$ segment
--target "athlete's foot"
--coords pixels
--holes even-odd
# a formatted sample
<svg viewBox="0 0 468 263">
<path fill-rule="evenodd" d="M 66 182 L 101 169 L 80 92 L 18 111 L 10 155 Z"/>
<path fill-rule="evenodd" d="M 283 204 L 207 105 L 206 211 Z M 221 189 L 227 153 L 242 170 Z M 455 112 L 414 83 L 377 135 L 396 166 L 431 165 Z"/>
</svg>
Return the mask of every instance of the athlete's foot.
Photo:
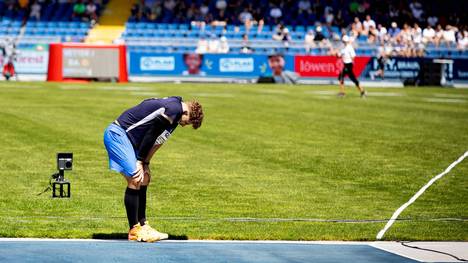
<svg viewBox="0 0 468 263">
<path fill-rule="evenodd" d="M 148 236 L 149 236 L 156 241 L 167 239 L 168 239 L 168 235 L 169 234 L 160 232 L 153 228 L 149 225 L 148 221 L 145 221 L 145 224 L 141 227 L 147 232 Z"/>
<path fill-rule="evenodd" d="M 132 227 L 133 228 L 129 230 L 128 235 L 128 239 L 129 241 L 148 242 L 154 242 L 158 240 L 156 240 L 138 223 Z"/>
<path fill-rule="evenodd" d="M 343 92 L 339 92 L 337 95 L 338 98 L 342 98 L 345 97 L 346 94 Z"/>
<path fill-rule="evenodd" d="M 361 99 L 362 98 L 366 98 L 367 96 L 367 92 L 366 91 L 362 91 L 360 94 Z"/>
</svg>

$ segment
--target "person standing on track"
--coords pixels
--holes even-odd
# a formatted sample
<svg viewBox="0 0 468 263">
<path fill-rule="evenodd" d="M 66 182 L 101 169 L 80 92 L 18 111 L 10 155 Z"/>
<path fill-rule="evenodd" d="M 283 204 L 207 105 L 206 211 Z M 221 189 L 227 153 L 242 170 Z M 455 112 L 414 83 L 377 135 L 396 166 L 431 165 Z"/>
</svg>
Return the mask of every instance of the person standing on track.
<svg viewBox="0 0 468 263">
<path fill-rule="evenodd" d="M 146 220 L 146 196 L 147 188 L 150 182 L 151 174 L 149 164 L 153 155 L 172 134 L 178 125 L 182 126 L 191 125 L 195 130 L 201 126 L 204 115 L 200 102 L 194 101 L 183 102 L 181 97 L 175 97 L 155 98 L 147 99 L 122 113 L 113 123 L 108 126 L 104 133 L 104 144 L 108 153 L 110 169 L 121 173 L 126 180 L 127 184 L 124 201 L 129 225 L 128 239 L 143 242 L 152 242 L 168 238 L 167 234 L 159 232 L 151 227 Z"/>
<path fill-rule="evenodd" d="M 360 93 L 361 98 L 366 97 L 366 93 L 364 89 L 360 85 L 353 71 L 353 61 L 356 55 L 354 49 L 351 44 L 350 38 L 345 35 L 342 39 L 345 45 L 343 49 L 337 55 L 342 59 L 344 66 L 338 77 L 340 84 L 340 91 L 338 94 L 339 97 L 345 97 L 344 80 L 345 75 L 348 75 L 351 80 L 356 86 Z"/>
</svg>

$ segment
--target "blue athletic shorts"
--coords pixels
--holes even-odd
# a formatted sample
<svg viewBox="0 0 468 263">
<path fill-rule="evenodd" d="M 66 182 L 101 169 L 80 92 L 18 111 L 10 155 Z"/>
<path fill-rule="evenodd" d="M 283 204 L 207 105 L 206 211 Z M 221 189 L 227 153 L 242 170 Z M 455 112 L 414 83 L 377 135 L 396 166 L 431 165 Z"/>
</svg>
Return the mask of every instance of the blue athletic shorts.
<svg viewBox="0 0 468 263">
<path fill-rule="evenodd" d="M 109 168 L 130 177 L 134 175 L 137 169 L 136 164 L 137 161 L 135 151 L 129 139 L 126 134 L 125 130 L 119 126 L 115 124 L 110 124 L 107 128 L 104 133 L 104 144 L 108 153 L 109 159 Z"/>
</svg>

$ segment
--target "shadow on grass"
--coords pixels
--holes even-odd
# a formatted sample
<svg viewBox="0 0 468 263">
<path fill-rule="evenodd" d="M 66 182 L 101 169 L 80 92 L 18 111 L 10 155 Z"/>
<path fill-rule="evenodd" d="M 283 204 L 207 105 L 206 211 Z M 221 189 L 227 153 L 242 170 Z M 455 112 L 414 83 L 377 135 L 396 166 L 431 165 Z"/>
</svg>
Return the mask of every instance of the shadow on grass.
<svg viewBox="0 0 468 263">
<path fill-rule="evenodd" d="M 92 236 L 93 239 L 102 239 L 107 240 L 112 239 L 125 240 L 128 238 L 128 234 L 126 233 L 94 233 Z M 169 240 L 188 240 L 188 237 L 185 235 L 173 235 L 169 234 Z"/>
</svg>

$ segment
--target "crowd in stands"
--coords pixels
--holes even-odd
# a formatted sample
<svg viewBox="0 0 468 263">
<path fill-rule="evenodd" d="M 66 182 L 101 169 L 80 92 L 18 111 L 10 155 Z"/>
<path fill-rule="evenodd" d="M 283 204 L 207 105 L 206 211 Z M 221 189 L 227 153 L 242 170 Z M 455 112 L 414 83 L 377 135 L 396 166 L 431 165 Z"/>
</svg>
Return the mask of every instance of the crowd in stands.
<svg viewBox="0 0 468 263">
<path fill-rule="evenodd" d="M 305 50 L 309 50 L 316 47 L 326 48 L 332 46 L 331 42 L 339 40 L 343 35 L 349 35 L 360 43 L 377 44 L 385 48 L 386 52 L 401 56 L 423 56 L 426 46 L 437 46 L 456 47 L 463 50 L 468 47 L 467 16 L 465 12 L 468 6 L 468 1 L 462 1 L 382 0 L 275 0 L 271 1 L 261 0 L 239 0 L 235 1 L 223 0 L 143 0 L 133 6 L 130 21 L 135 21 L 169 23 L 190 23 L 197 26 L 204 25 L 220 26 L 227 25 L 243 25 L 247 33 L 252 26 L 260 33 L 265 25 L 272 25 L 276 26 L 272 39 L 282 42 L 287 48 L 292 40 L 289 28 L 299 25 L 315 25 L 314 30 L 309 30 L 304 37 Z M 201 39 L 200 41 L 208 46 L 209 40 Z M 340 28 L 338 32 L 333 31 L 332 27 Z M 244 41 L 248 42 L 248 36 L 244 36 Z M 245 52 L 251 52 L 250 48 L 245 48 Z M 200 50 L 210 50 L 202 47 Z"/>
<path fill-rule="evenodd" d="M 247 22 L 258 23 L 262 22 L 271 25 L 281 24 L 292 25 L 307 25 L 314 21 L 318 21 L 329 26 L 334 25 L 344 28 L 354 21 L 355 17 L 363 18 L 367 13 L 379 18 L 377 22 L 395 21 L 399 24 L 417 22 L 421 24 L 429 23 L 433 27 L 439 23 L 443 25 L 448 24 L 456 25 L 465 24 L 467 16 L 465 11 L 468 5 L 465 1 L 446 0 L 442 1 L 400 0 L 280 0 L 160 0 L 142 0 L 133 6 L 131 21 L 140 21 L 144 22 L 153 21 L 163 23 L 189 23 L 193 21 L 203 21 L 209 24 L 215 22 L 224 22 L 228 24 L 239 25 Z"/>
<path fill-rule="evenodd" d="M 101 0 L 32 0 L 34 1 L 26 0 L 0 0 L 0 17 L 5 17 L 9 19 L 20 20 L 24 22 L 28 21 L 75 21 L 96 22 L 98 18 L 101 8 L 105 3 Z"/>
</svg>

